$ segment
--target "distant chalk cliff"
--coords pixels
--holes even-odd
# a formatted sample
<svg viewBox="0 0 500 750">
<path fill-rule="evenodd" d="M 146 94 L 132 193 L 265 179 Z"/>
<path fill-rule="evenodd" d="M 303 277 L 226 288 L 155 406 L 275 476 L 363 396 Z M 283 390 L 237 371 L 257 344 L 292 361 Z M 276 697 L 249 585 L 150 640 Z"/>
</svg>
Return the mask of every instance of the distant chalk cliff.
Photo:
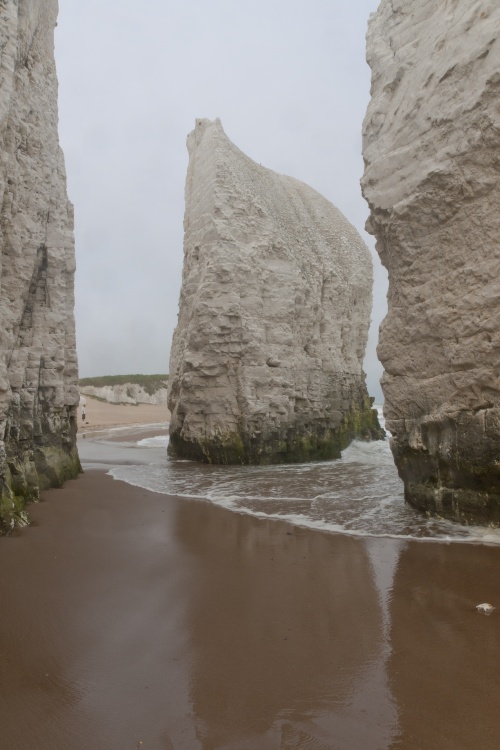
<svg viewBox="0 0 500 750">
<path fill-rule="evenodd" d="M 123 376 L 106 376 L 82 379 L 80 383 L 80 391 L 82 395 L 90 396 L 109 403 L 118 404 L 167 404 L 167 393 L 168 375 L 127 375 Z"/>
</svg>

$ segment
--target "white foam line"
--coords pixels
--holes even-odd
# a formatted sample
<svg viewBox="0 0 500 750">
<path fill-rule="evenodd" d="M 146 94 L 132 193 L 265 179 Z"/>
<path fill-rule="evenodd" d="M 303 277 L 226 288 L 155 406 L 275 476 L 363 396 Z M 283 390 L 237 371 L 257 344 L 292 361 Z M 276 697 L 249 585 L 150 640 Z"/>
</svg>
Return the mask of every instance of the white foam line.
<svg viewBox="0 0 500 750">
<path fill-rule="evenodd" d="M 353 537 L 372 538 L 384 538 L 398 540 L 447 544 L 457 543 L 496 546 L 500 546 L 500 538 L 497 540 L 487 539 L 480 537 L 463 538 L 438 536 L 434 537 L 418 537 L 410 535 L 368 532 L 348 529 L 343 526 L 324 521 L 307 520 L 302 516 L 298 516 L 294 514 L 267 514 L 261 511 L 254 511 L 244 508 L 216 503 L 221 506 L 242 514 L 249 515 L 263 519 L 287 522 L 291 525 L 327 533 L 334 533 Z"/>
<path fill-rule="evenodd" d="M 106 474 L 110 476 L 116 481 L 120 481 L 125 483 L 148 491 L 157 494 L 165 495 L 167 497 L 179 497 L 189 499 L 202 500 L 205 502 L 211 502 L 206 496 L 183 494 L 176 492 L 166 492 L 145 486 L 143 483 L 139 483 L 128 478 L 124 478 L 120 476 L 115 476 L 115 468 L 119 470 L 123 467 L 119 466 L 110 469 Z M 130 466 L 134 466 L 134 464 L 130 464 Z"/>
<path fill-rule="evenodd" d="M 306 519 L 302 515 L 292 514 L 268 514 L 262 511 L 255 511 L 235 504 L 235 502 L 244 499 L 236 496 L 212 498 L 205 495 L 197 495 L 174 491 L 168 492 L 152 489 L 141 484 L 115 475 L 112 469 L 107 473 L 119 481 L 124 481 L 129 484 L 160 494 L 178 497 L 189 500 L 204 501 L 243 515 L 248 515 L 265 520 L 280 521 L 295 526 L 321 532 L 339 534 L 352 537 L 367 538 L 382 538 L 426 543 L 453 544 L 472 544 L 484 546 L 500 546 L 500 533 L 496 539 L 487 539 L 488 533 L 483 536 L 460 537 L 440 536 L 431 537 L 427 536 L 418 537 L 406 534 L 375 533 L 366 531 L 349 529 L 343 526 L 322 520 Z"/>
<path fill-rule="evenodd" d="M 151 437 L 141 439 L 136 443 L 137 447 L 167 447 L 169 443 L 169 435 L 156 435 Z"/>
</svg>

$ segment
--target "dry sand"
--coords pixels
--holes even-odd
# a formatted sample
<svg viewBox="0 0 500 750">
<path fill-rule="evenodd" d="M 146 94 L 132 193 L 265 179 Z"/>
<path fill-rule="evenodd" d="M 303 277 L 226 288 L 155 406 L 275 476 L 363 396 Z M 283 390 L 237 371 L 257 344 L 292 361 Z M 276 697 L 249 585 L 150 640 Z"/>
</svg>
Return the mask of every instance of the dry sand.
<svg viewBox="0 0 500 750">
<path fill-rule="evenodd" d="M 140 404 L 136 405 L 128 404 L 112 404 L 85 395 L 86 407 L 86 417 L 85 422 L 82 421 L 81 406 L 78 412 L 78 429 L 80 434 L 88 434 L 100 429 L 108 427 L 141 424 L 164 423 L 170 420 L 170 413 L 166 405 L 160 405 Z"/>
<path fill-rule="evenodd" d="M 494 547 L 348 538 L 239 515 L 204 502 L 160 495 L 113 480 L 102 471 L 89 471 L 63 488 L 45 493 L 44 502 L 32 507 L 33 526 L 0 541 L 0 748 L 7 750 L 320 750 L 424 750 L 498 749 L 500 616 L 478 614 L 474 607 L 480 600 L 500 604 L 500 550 Z"/>
</svg>

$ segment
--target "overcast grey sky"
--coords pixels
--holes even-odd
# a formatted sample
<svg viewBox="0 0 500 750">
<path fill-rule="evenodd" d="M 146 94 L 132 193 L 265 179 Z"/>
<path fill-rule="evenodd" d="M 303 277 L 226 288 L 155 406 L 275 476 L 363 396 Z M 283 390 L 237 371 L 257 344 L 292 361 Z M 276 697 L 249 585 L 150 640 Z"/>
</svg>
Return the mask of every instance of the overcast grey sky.
<svg viewBox="0 0 500 750">
<path fill-rule="evenodd" d="M 373 240 L 363 230 L 368 211 L 358 186 L 363 168 L 361 153 L 361 127 L 369 96 L 370 71 L 365 61 L 365 34 L 369 14 L 375 11 L 380 0 L 165 0 L 119 0 L 59 0 L 59 23 L 55 33 L 59 84 L 60 139 L 65 153 L 69 196 L 75 205 L 77 269 L 76 286 L 77 342 L 81 376 L 167 372 L 170 346 L 178 308 L 183 252 L 184 183 L 187 166 L 186 136 L 197 117 L 220 118 L 228 137 L 246 154 L 264 166 L 305 181 L 333 202 L 360 231 L 373 254 L 375 278 L 373 322 L 365 366 L 370 392 L 378 398 L 381 369 L 375 354 L 378 326 L 385 312 L 386 276 L 373 249 Z"/>
</svg>

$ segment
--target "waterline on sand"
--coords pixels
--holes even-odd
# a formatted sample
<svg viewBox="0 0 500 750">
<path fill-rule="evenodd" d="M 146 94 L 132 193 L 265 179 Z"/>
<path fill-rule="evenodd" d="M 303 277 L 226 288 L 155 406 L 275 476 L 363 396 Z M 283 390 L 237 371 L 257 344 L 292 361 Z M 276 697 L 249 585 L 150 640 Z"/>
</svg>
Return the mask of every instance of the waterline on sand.
<svg viewBox="0 0 500 750">
<path fill-rule="evenodd" d="M 278 519 L 297 526 L 355 536 L 397 538 L 499 545 L 500 529 L 483 526 L 463 526 L 448 520 L 426 516 L 404 503 L 403 486 L 395 468 L 388 441 L 354 442 L 343 452 L 340 460 L 291 465 L 253 466 L 217 466 L 168 459 L 166 453 L 169 436 L 149 434 L 145 438 L 137 434 L 132 442 L 99 441 L 102 461 L 107 464 L 112 476 L 127 483 L 163 494 L 207 501 L 232 511 L 268 519 Z"/>
</svg>

